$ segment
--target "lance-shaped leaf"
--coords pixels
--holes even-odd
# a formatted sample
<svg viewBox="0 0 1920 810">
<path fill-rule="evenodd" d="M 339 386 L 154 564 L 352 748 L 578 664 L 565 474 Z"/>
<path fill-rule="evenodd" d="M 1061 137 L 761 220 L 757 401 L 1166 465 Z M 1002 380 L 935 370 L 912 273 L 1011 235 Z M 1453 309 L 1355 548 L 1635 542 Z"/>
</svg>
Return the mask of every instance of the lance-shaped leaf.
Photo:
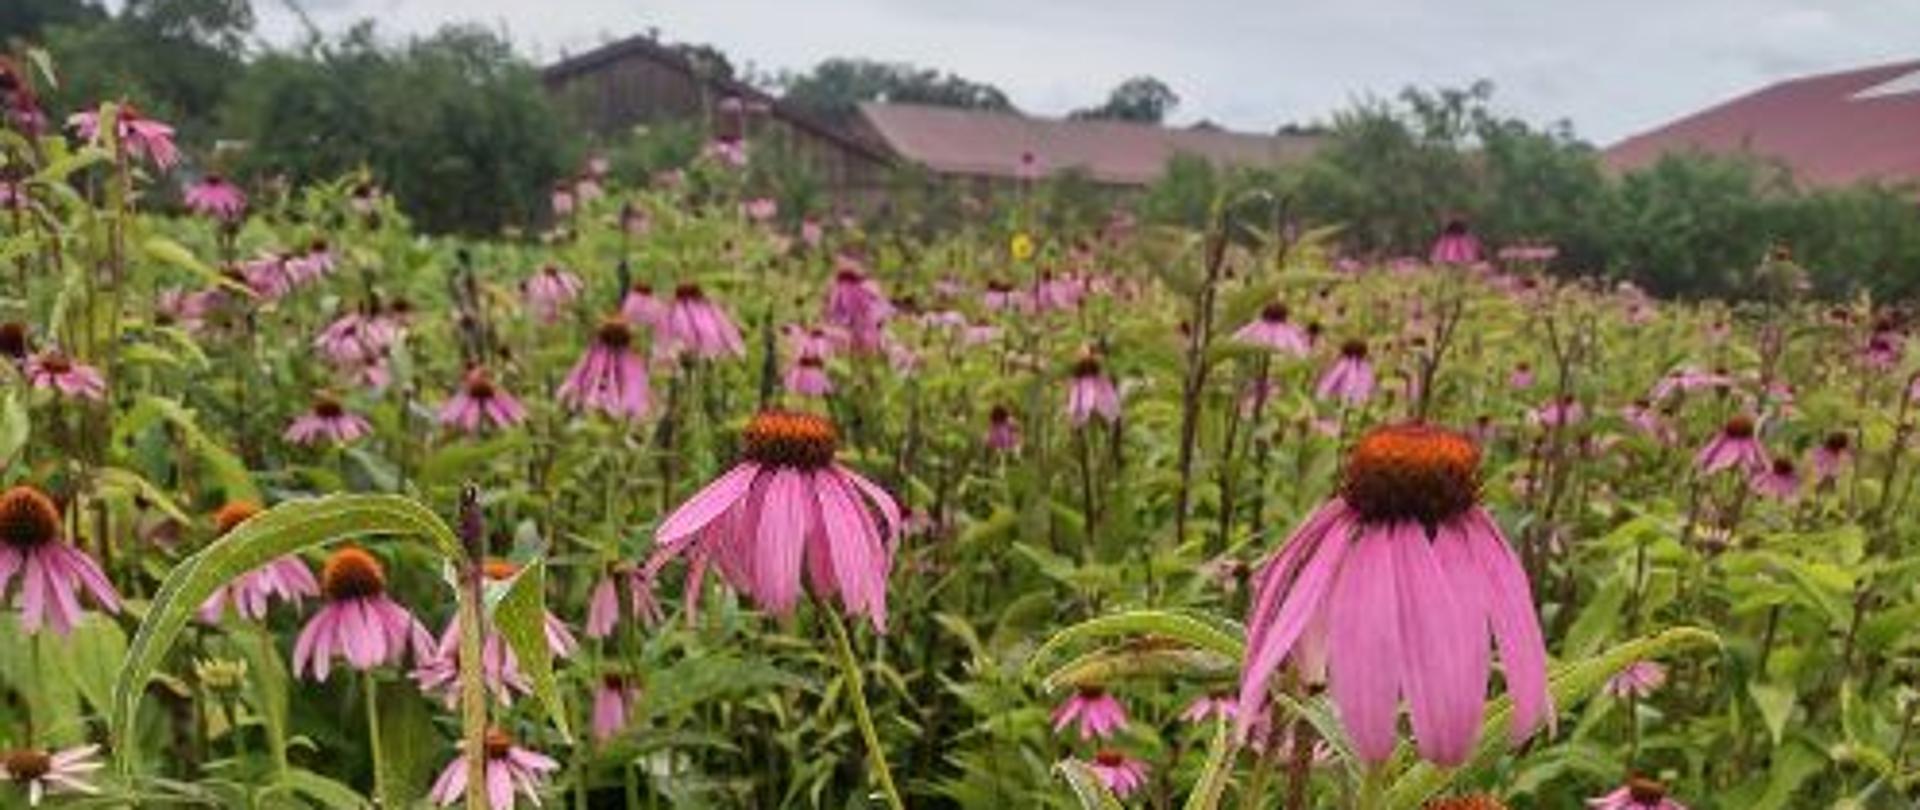
<svg viewBox="0 0 1920 810">
<path fill-rule="evenodd" d="M 1074 644 L 1116 637 L 1153 638 L 1176 641 L 1198 649 L 1216 653 L 1237 662 L 1243 658 L 1245 646 L 1242 631 L 1232 623 L 1180 612 L 1156 610 L 1137 610 L 1091 619 L 1057 633 L 1035 651 L 1028 661 L 1027 675 L 1032 678 L 1049 657 Z"/>
<path fill-rule="evenodd" d="M 569 736 L 568 719 L 553 672 L 551 650 L 546 639 L 545 628 L 546 609 L 544 601 L 545 563 L 535 559 L 521 568 L 506 585 L 504 592 L 491 608 L 491 620 L 517 659 L 521 669 L 528 677 L 537 698 L 547 710 L 553 723 L 564 737 Z"/>
<path fill-rule="evenodd" d="M 1054 770 L 1067 782 L 1082 810 L 1123 810 L 1123 805 L 1107 788 L 1090 766 L 1081 761 L 1069 759 L 1057 763 Z"/>
</svg>

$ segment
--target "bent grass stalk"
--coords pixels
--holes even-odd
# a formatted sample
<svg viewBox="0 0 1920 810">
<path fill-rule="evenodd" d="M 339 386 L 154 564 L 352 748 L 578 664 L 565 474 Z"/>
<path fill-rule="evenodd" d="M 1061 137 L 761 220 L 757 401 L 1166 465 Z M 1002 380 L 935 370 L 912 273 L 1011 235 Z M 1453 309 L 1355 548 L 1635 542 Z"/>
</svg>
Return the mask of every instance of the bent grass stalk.
<svg viewBox="0 0 1920 810">
<path fill-rule="evenodd" d="M 847 692 L 854 711 L 857 724 L 867 749 L 872 778 L 891 810 L 904 810 L 905 806 L 897 789 L 864 692 L 864 681 L 860 663 L 853 650 L 844 621 L 834 609 L 822 602 L 820 610 L 832 636 L 837 658 L 847 682 Z"/>
</svg>

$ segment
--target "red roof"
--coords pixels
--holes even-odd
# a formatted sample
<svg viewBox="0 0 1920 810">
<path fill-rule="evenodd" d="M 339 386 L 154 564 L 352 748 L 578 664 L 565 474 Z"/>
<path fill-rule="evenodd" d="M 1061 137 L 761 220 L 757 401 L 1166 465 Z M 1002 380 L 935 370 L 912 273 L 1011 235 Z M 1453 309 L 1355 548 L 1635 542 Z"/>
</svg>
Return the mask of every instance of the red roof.
<svg viewBox="0 0 1920 810">
<path fill-rule="evenodd" d="M 1320 139 L 1304 135 L 1254 135 L 1210 129 L 1180 129 L 1126 122 L 1034 118 L 1011 113 L 894 103 L 864 103 L 859 108 L 866 125 L 898 155 L 940 173 L 1013 178 L 1022 177 L 1024 156 L 1031 155 L 1035 167 L 1044 173 L 1078 168 L 1098 182 L 1139 186 L 1157 179 L 1175 154 L 1192 154 L 1226 165 L 1274 165 L 1300 160 L 1317 148 Z"/>
<path fill-rule="evenodd" d="M 1802 183 L 1814 186 L 1842 185 L 1862 180 L 1920 181 L 1920 60 L 1784 81 L 1625 140 L 1607 149 L 1606 158 L 1612 166 L 1629 169 L 1652 164 L 1662 153 L 1698 150 L 1715 153 L 1746 153 L 1783 161 Z"/>
</svg>

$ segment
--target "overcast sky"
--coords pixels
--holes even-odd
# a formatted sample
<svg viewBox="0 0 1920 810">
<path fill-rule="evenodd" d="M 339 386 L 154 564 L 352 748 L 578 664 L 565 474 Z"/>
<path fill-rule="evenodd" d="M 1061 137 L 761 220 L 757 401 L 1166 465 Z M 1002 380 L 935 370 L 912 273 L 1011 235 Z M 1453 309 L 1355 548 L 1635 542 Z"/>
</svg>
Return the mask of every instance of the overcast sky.
<svg viewBox="0 0 1920 810">
<path fill-rule="evenodd" d="M 1460 86 L 1480 77 L 1495 81 L 1497 106 L 1538 123 L 1569 118 L 1581 136 L 1603 145 L 1780 78 L 1920 57 L 1920 3 L 1900 0 L 1337 0 L 1328 2 L 1181 0 L 299 0 L 323 30 L 334 31 L 371 16 L 388 36 L 424 33 L 452 20 L 479 22 L 507 33 L 528 56 L 543 62 L 655 27 L 667 41 L 710 42 L 756 70 L 803 69 L 829 56 L 852 55 L 912 62 L 998 85 L 1025 111 L 1051 114 L 1096 102 L 1127 76 L 1150 73 L 1169 83 L 1184 99 L 1175 117 L 1181 123 L 1207 118 L 1236 129 L 1267 130 L 1286 122 L 1320 120 L 1357 97 L 1390 94 L 1406 84 Z M 264 37 L 290 42 L 300 28 L 281 0 L 254 0 Z"/>
</svg>

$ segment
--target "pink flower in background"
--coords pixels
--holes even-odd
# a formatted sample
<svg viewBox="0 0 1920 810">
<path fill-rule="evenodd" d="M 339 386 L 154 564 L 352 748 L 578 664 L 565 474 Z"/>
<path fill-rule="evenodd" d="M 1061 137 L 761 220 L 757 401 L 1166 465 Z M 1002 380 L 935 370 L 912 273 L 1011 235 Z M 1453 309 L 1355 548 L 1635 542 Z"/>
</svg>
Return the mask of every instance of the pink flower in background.
<svg viewBox="0 0 1920 810">
<path fill-rule="evenodd" d="M 1686 806 L 1668 797 L 1665 786 L 1648 778 L 1632 777 L 1625 784 L 1613 791 L 1587 801 L 1589 810 L 1687 810 Z"/>
<path fill-rule="evenodd" d="M 1034 290 L 1033 299 L 1040 310 L 1047 311 L 1070 311 L 1078 308 L 1087 293 L 1087 287 L 1082 280 L 1069 276 L 1056 277 L 1051 272 L 1043 272 Z"/>
<path fill-rule="evenodd" d="M 795 394 L 807 397 L 825 397 L 833 391 L 833 384 L 826 372 L 821 358 L 814 355 L 802 355 L 790 365 L 784 377 L 785 388 Z"/>
<path fill-rule="evenodd" d="M 816 248 L 821 244 L 824 238 L 824 229 L 821 223 L 812 217 L 804 218 L 800 226 L 799 235 L 802 243 L 811 248 Z"/>
<path fill-rule="evenodd" d="M 1613 697 L 1623 699 L 1630 697 L 1637 699 L 1646 699 L 1665 684 L 1667 676 L 1665 668 L 1656 662 L 1641 660 L 1630 664 L 1607 680 L 1604 687 L 1605 693 Z"/>
<path fill-rule="evenodd" d="M 989 413 L 989 426 L 986 442 L 988 447 L 999 452 L 1011 452 L 1019 448 L 1021 441 L 1020 429 L 1010 410 L 1003 405 L 995 405 Z"/>
<path fill-rule="evenodd" d="M 1518 743 L 1550 718 L 1545 648 L 1526 575 L 1493 519 L 1480 504 L 1479 449 L 1464 435 L 1430 425 L 1410 423 L 1374 428 L 1356 443 L 1343 470 L 1339 493 L 1308 517 L 1257 573 L 1248 620 L 1248 646 L 1236 715 L 1243 740 L 1266 709 L 1269 682 L 1288 659 L 1311 681 L 1322 667 L 1340 717 L 1362 760 L 1383 763 L 1393 754 L 1402 700 L 1409 706 L 1415 745 L 1422 757 L 1444 767 L 1460 764 L 1473 752 L 1479 734 L 1490 673 L 1490 645 L 1498 648 L 1507 690 L 1513 701 L 1511 740 Z"/>
<path fill-rule="evenodd" d="M 574 410 L 598 410 L 613 418 L 637 420 L 644 416 L 650 405 L 650 390 L 645 361 L 631 347 L 633 335 L 626 319 L 616 317 L 605 320 L 597 331 L 594 341 L 557 391 L 558 402 Z"/>
<path fill-rule="evenodd" d="M 1242 344 L 1259 347 L 1296 356 L 1305 356 L 1309 350 L 1309 342 L 1304 332 L 1289 322 L 1289 310 L 1284 304 L 1272 303 L 1264 307 L 1258 319 L 1244 326 L 1234 333 L 1234 339 Z"/>
<path fill-rule="evenodd" d="M 690 351 L 697 356 L 710 359 L 728 356 L 740 357 L 745 355 L 744 343 L 738 330 L 725 312 L 708 299 L 698 284 L 687 283 L 677 287 L 661 336 L 669 352 Z"/>
<path fill-rule="evenodd" d="M 716 564 L 729 583 L 768 613 L 790 615 L 801 595 L 803 571 L 812 594 L 823 600 L 835 597 L 848 615 L 868 617 L 877 633 L 885 631 L 887 586 L 902 521 L 898 505 L 885 491 L 834 460 L 838 431 L 825 417 L 802 413 L 765 410 L 754 417 L 742 435 L 742 462 L 685 502 L 662 522 L 655 536 L 656 550 L 642 572 L 648 580 L 672 557 L 689 556 L 688 595 L 692 601 L 707 565 Z"/>
<path fill-rule="evenodd" d="M 524 288 L 527 297 L 540 321 L 549 324 L 557 322 L 568 307 L 579 298 L 583 285 L 577 275 L 549 263 L 525 281 Z"/>
<path fill-rule="evenodd" d="M 744 168 L 749 162 L 747 146 L 742 140 L 730 138 L 720 138 L 709 142 L 702 152 L 705 157 L 723 166 L 734 168 Z"/>
<path fill-rule="evenodd" d="M 1850 463 L 1853 457 L 1851 435 L 1842 431 L 1829 432 L 1822 442 L 1812 453 L 1812 461 L 1816 480 L 1822 483 L 1834 481 Z"/>
<path fill-rule="evenodd" d="M 628 323 L 657 330 L 667 311 L 666 305 L 655 296 L 650 285 L 636 282 L 629 289 L 622 298 L 620 314 Z"/>
<path fill-rule="evenodd" d="M 270 301 L 279 299 L 291 292 L 296 281 L 288 267 L 288 258 L 281 254 L 259 256 L 241 263 L 239 269 L 240 278 L 256 296 Z"/>
<path fill-rule="evenodd" d="M 1528 418 L 1534 425 L 1547 428 L 1570 426 L 1579 422 L 1584 418 L 1584 408 L 1572 394 L 1554 399 L 1529 413 Z"/>
<path fill-rule="evenodd" d="M 603 743 L 619 736 L 629 723 L 633 707 L 640 697 L 638 688 L 625 677 L 615 674 L 603 675 L 595 688 L 592 721 L 592 733 L 595 740 Z"/>
<path fill-rule="evenodd" d="M 1109 423 L 1117 422 L 1121 414 L 1121 403 L 1119 395 L 1112 381 L 1103 371 L 1101 361 L 1089 353 L 1076 362 L 1072 369 L 1068 392 L 1067 409 L 1071 423 L 1076 427 L 1084 426 L 1092 417 L 1097 416 Z"/>
<path fill-rule="evenodd" d="M 458 696 L 461 630 L 457 616 L 450 620 L 428 655 L 424 656 L 412 676 L 422 692 L 439 695 L 451 706 L 456 704 Z M 511 704 L 515 693 L 526 694 L 531 693 L 531 684 L 521 668 L 517 657 L 496 628 L 488 627 L 482 640 L 481 671 L 488 690 L 503 704 Z M 580 646 L 563 621 L 549 611 L 543 615 L 543 635 L 549 650 L 555 658 L 571 657 Z M 521 571 L 517 563 L 500 559 L 488 559 L 483 566 L 484 576 L 492 582 L 506 583 Z"/>
<path fill-rule="evenodd" d="M 1674 370 L 1656 384 L 1651 393 L 1651 399 L 1656 401 L 1663 400 L 1675 392 L 1687 392 L 1704 388 L 1724 389 L 1732 385 L 1734 379 L 1723 371 L 1706 372 L 1690 366 L 1683 366 Z"/>
<path fill-rule="evenodd" d="M 1354 406 L 1363 404 L 1370 398 L 1375 386 L 1375 375 L 1368 357 L 1369 351 L 1366 343 L 1358 340 L 1350 340 L 1342 344 L 1339 356 L 1321 377 L 1316 388 L 1317 395 L 1322 399 L 1337 401 Z"/>
<path fill-rule="evenodd" d="M 313 341 L 313 345 L 324 357 L 337 366 L 353 369 L 377 363 L 382 360 L 395 339 L 398 332 L 390 322 L 380 318 L 363 315 L 357 312 L 349 312 L 327 325 Z"/>
<path fill-rule="evenodd" d="M 200 180 L 188 186 L 184 192 L 184 201 L 188 208 L 198 214 L 224 222 L 237 222 L 244 214 L 247 204 L 246 194 L 237 186 L 227 181 L 220 175 L 209 173 Z"/>
<path fill-rule="evenodd" d="M 1777 456 L 1772 459 L 1771 463 L 1751 474 L 1750 485 L 1756 493 L 1779 500 L 1790 501 L 1797 499 L 1802 481 L 1793 458 Z"/>
<path fill-rule="evenodd" d="M 33 387 L 45 390 L 54 390 L 64 398 L 97 401 L 105 399 L 106 387 L 104 378 L 97 369 L 89 365 L 79 363 L 56 351 L 48 351 L 34 355 L 27 360 L 25 368 L 27 377 Z"/>
<path fill-rule="evenodd" d="M 760 197 L 748 200 L 741 205 L 743 215 L 756 223 L 762 223 L 772 219 L 778 212 L 778 204 L 773 198 Z"/>
<path fill-rule="evenodd" d="M 486 791 L 489 810 L 514 810 L 516 793 L 525 796 L 531 805 L 540 806 L 539 793 L 549 775 L 561 769 L 559 763 L 544 755 L 517 745 L 505 731 L 494 727 L 486 733 L 484 745 L 484 772 L 479 781 Z M 455 756 L 437 778 L 430 792 L 430 799 L 440 806 L 450 806 L 463 799 L 475 780 L 469 772 L 469 760 L 463 752 Z"/>
<path fill-rule="evenodd" d="M 270 599 L 277 598 L 299 608 L 305 598 L 320 595 L 320 586 L 307 564 L 296 555 L 286 555 L 237 577 L 221 586 L 199 609 L 198 618 L 209 625 L 218 623 L 230 603 L 239 616 L 254 621 L 264 621 Z"/>
<path fill-rule="evenodd" d="M 316 239 L 311 242 L 305 252 L 288 256 L 285 260 L 285 270 L 295 284 L 306 284 L 320 279 L 332 273 L 337 267 L 337 257 L 325 239 Z"/>
<path fill-rule="evenodd" d="M 833 358 L 838 353 L 839 343 L 833 334 L 824 329 L 797 324 L 790 324 L 782 329 L 788 353 L 795 358 L 810 355 L 816 356 L 824 360 Z"/>
<path fill-rule="evenodd" d="M 1752 417 L 1741 414 L 1730 417 L 1715 437 L 1696 454 L 1695 461 L 1701 472 L 1709 474 L 1732 468 L 1751 473 L 1763 471 L 1768 465 L 1768 454 L 1757 438 L 1757 425 Z"/>
<path fill-rule="evenodd" d="M 284 439 L 293 444 L 311 446 L 327 442 L 345 444 L 353 442 L 370 433 L 373 428 L 364 417 L 347 411 L 340 401 L 330 396 L 320 395 L 315 397 L 309 411 L 298 416 L 284 433 Z"/>
<path fill-rule="evenodd" d="M 1671 442 L 1673 438 L 1673 429 L 1664 422 L 1650 400 L 1639 399 L 1622 409 L 1621 414 L 1624 420 L 1650 438 L 1663 442 Z"/>
<path fill-rule="evenodd" d="M 589 596 L 588 611 L 583 633 L 590 639 L 603 639 L 611 635 L 619 619 L 619 602 L 614 578 L 610 575 L 604 575 L 597 581 Z"/>
<path fill-rule="evenodd" d="M 1131 758 L 1120 752 L 1111 750 L 1102 750 L 1095 755 L 1094 759 L 1086 763 L 1103 785 L 1117 798 L 1124 798 L 1138 791 L 1147 784 L 1148 766 L 1144 761 Z"/>
<path fill-rule="evenodd" d="M 1481 246 L 1479 240 L 1471 231 L 1467 222 L 1462 219 L 1454 218 L 1445 223 L 1441 233 L 1436 239 L 1429 252 L 1429 262 L 1433 264 L 1470 265 L 1481 261 Z"/>
<path fill-rule="evenodd" d="M 79 794 L 96 795 L 101 791 L 88 780 L 105 765 L 98 758 L 99 746 L 90 744 L 54 751 L 32 748 L 11 751 L 0 757 L 0 779 L 24 786 L 28 807 L 38 807 L 47 795 Z"/>
<path fill-rule="evenodd" d="M 138 159 L 145 160 L 164 172 L 179 162 L 179 153 L 173 141 L 174 129 L 166 124 L 144 117 L 132 104 L 121 104 L 117 110 L 115 124 L 117 138 L 127 153 Z M 101 114 L 97 111 L 87 111 L 74 114 L 68 118 L 68 126 L 76 131 L 82 140 L 94 143 L 101 141 L 100 124 Z"/>
<path fill-rule="evenodd" d="M 877 331 L 894 312 L 894 308 L 876 282 L 843 257 L 829 289 L 823 312 L 823 322 L 843 329 L 856 336 Z"/>
<path fill-rule="evenodd" d="M 1192 724 L 1204 724 L 1215 719 L 1230 720 L 1234 718 L 1238 704 L 1237 697 L 1231 693 L 1222 691 L 1203 694 L 1194 699 L 1181 713 L 1180 720 Z"/>
<path fill-rule="evenodd" d="M 552 212 L 556 217 L 568 217 L 574 212 L 576 205 L 576 200 L 573 188 L 565 181 L 554 183 L 550 193 L 550 204 Z"/>
<path fill-rule="evenodd" d="M 1516 364 L 1509 376 L 1508 386 L 1516 390 L 1529 388 L 1535 383 L 1535 375 L 1531 365 L 1523 361 Z"/>
<path fill-rule="evenodd" d="M 990 311 L 1024 311 L 1029 308 L 1031 300 L 1027 293 L 1003 281 L 989 280 L 986 285 L 982 300 L 983 306 Z"/>
<path fill-rule="evenodd" d="M 1904 337 L 1889 324 L 1876 325 L 1875 330 L 1869 337 L 1861 353 L 1861 361 L 1866 368 L 1877 371 L 1888 371 L 1899 365 L 1904 354 Z"/>
<path fill-rule="evenodd" d="M 343 546 L 332 552 L 322 569 L 319 590 L 327 603 L 311 618 L 294 642 L 293 672 L 322 682 L 328 678 L 334 656 L 343 656 L 351 667 L 362 672 L 379 665 L 400 662 L 411 645 L 416 657 L 430 652 L 432 641 L 419 621 L 386 593 L 387 582 L 384 567 L 372 554 L 356 546 Z"/>
<path fill-rule="evenodd" d="M 1057 735 L 1072 726 L 1078 726 L 1079 736 L 1083 740 L 1110 738 L 1127 725 L 1127 714 L 1122 704 L 1104 689 L 1096 686 L 1082 686 L 1052 713 L 1053 730 Z"/>
<path fill-rule="evenodd" d="M 526 411 L 519 401 L 495 383 L 485 369 L 476 367 L 468 371 L 461 387 L 441 407 L 438 414 L 439 424 L 473 434 L 492 429 L 504 430 L 518 426 L 526 420 Z"/>
<path fill-rule="evenodd" d="M 79 595 L 84 592 L 101 609 L 111 614 L 120 612 L 120 597 L 99 566 L 89 555 L 67 542 L 59 508 L 45 493 L 29 485 L 16 485 L 0 493 L 0 601 L 4 601 L 15 576 L 20 576 L 21 587 L 17 602 L 20 627 L 29 637 L 38 633 L 44 624 L 65 637 L 80 619 Z"/>
</svg>

